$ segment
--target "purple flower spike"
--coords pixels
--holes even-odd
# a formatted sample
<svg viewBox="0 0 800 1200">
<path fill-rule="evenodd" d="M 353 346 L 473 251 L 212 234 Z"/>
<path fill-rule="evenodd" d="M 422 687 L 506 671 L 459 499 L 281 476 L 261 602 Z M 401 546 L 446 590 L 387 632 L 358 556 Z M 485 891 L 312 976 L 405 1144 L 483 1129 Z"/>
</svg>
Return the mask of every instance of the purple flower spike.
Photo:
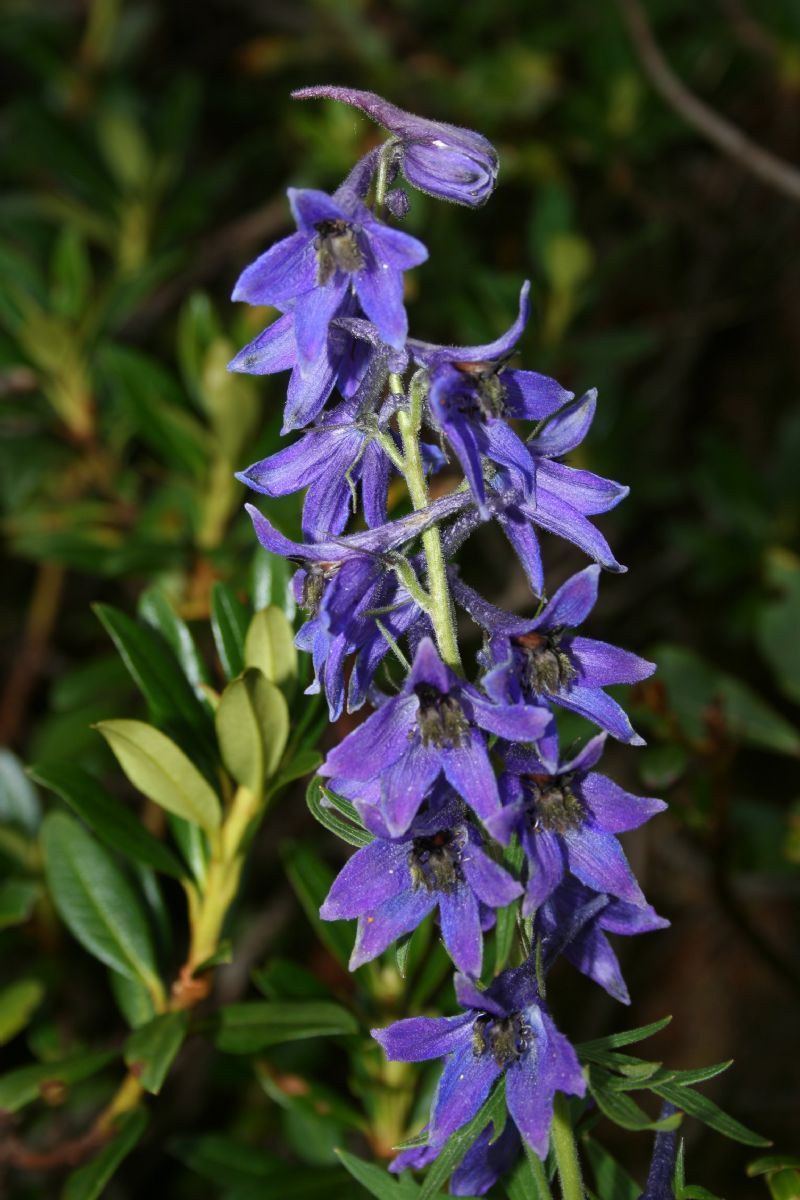
<svg viewBox="0 0 800 1200">
<path fill-rule="evenodd" d="M 359 109 L 398 138 L 401 166 L 406 179 L 417 189 L 445 200 L 473 207 L 479 206 L 486 202 L 495 187 L 498 169 L 497 152 L 488 140 L 476 132 L 446 123 L 423 118 L 407 112 L 371 92 L 326 85 L 299 89 L 291 94 L 296 99 L 329 98 L 349 104 Z"/>
<path fill-rule="evenodd" d="M 538 994 L 534 972 L 530 964 L 501 973 L 483 993 L 465 976 L 456 976 L 456 996 L 466 1012 L 464 1016 L 443 1019 L 419 1017 L 400 1021 L 384 1029 L 372 1029 L 372 1035 L 383 1047 L 389 1061 L 420 1061 L 447 1056 L 433 1103 L 429 1124 L 429 1147 L 439 1150 L 450 1135 L 475 1115 L 487 1097 L 496 1079 L 505 1074 L 507 1108 L 521 1135 L 542 1160 L 547 1154 L 555 1091 L 582 1096 L 586 1087 L 574 1049 L 556 1028 Z"/>
<path fill-rule="evenodd" d="M 546 765 L 534 751 L 515 746 L 505 750 L 505 768 L 500 785 L 504 808 L 485 822 L 491 834 L 506 845 L 514 831 L 518 835 L 528 861 L 529 875 L 523 908 L 524 915 L 532 915 L 553 893 L 568 872 L 594 891 L 609 894 L 636 906 L 647 904 L 614 834 L 636 828 L 667 807 L 663 801 L 630 795 L 605 776 L 591 769 L 602 755 L 605 734 L 593 738 L 577 756 L 555 767 Z"/>
<path fill-rule="evenodd" d="M 487 753 L 486 732 L 517 741 L 536 741 L 551 720 L 548 710 L 506 703 L 493 704 L 442 663 L 431 639 L 421 640 L 410 672 L 400 692 L 385 703 L 329 753 L 320 773 L 356 783 L 380 782 L 380 815 L 388 834 L 397 838 L 408 831 L 422 802 L 441 773 L 482 821 L 501 808 L 497 782 Z"/>
<path fill-rule="evenodd" d="M 542 955 L 546 969 L 561 952 L 575 968 L 598 984 L 620 1003 L 629 1004 L 630 999 L 617 957 L 608 940 L 606 933 L 630 936 L 669 927 L 669 921 L 657 915 L 650 905 L 636 905 L 612 897 L 585 921 L 581 917 L 597 900 L 597 894 L 574 879 L 568 877 L 537 912 L 535 928 L 536 935 L 542 937 Z"/>
<path fill-rule="evenodd" d="M 358 919 L 358 931 L 349 969 L 353 970 L 377 956 L 401 935 L 411 931 L 436 907 L 446 948 L 457 968 L 476 977 L 481 971 L 482 953 L 481 903 L 494 908 L 507 907 L 522 891 L 522 887 L 484 852 L 479 832 L 466 819 L 464 806 L 456 797 L 446 794 L 435 799 L 429 812 L 415 820 L 404 837 L 390 840 L 380 837 L 355 853 L 338 875 L 319 913 L 324 920 Z"/>
<path fill-rule="evenodd" d="M 318 416 L 336 386 L 346 399 L 352 396 L 360 383 L 369 364 L 371 353 L 368 345 L 349 336 L 346 330 L 335 322 L 330 326 L 326 342 L 322 352 L 311 368 L 301 370 L 295 334 L 295 314 L 291 311 L 280 317 L 234 357 L 228 365 L 228 370 L 252 375 L 268 375 L 291 370 L 282 434 L 305 427 Z M 336 317 L 348 317 L 357 309 L 354 297 L 346 295 Z"/>
<path fill-rule="evenodd" d="M 634 731 L 622 707 L 603 690 L 607 685 L 636 683 L 652 675 L 656 665 L 606 642 L 575 635 L 574 629 L 589 615 L 597 599 L 599 567 L 593 565 L 569 578 L 535 618 L 525 621 L 489 606 L 461 583 L 456 596 L 492 633 L 486 659 L 488 670 L 483 682 L 488 694 L 500 703 L 553 702 L 585 717 L 624 743 L 643 746 L 644 740 Z M 553 750 L 545 739 L 538 749 L 553 766 Z"/>
<path fill-rule="evenodd" d="M 279 242 L 244 270 L 235 287 L 232 298 L 258 305 L 293 306 L 293 324 L 301 372 L 312 373 L 321 356 L 325 355 L 330 323 L 341 311 L 353 288 L 362 307 L 377 329 L 384 343 L 400 351 L 407 336 L 407 318 L 403 304 L 403 271 L 426 261 L 427 250 L 418 240 L 377 220 L 355 193 L 344 189 L 334 199 L 322 191 L 289 189 L 288 195 L 299 231 Z"/>
</svg>

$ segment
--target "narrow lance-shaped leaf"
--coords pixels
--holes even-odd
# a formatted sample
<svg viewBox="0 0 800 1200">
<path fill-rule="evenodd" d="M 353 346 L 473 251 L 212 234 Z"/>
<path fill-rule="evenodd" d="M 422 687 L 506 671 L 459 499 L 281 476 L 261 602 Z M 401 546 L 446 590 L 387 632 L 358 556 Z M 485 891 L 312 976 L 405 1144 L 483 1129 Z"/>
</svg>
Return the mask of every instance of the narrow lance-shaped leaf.
<svg viewBox="0 0 800 1200">
<path fill-rule="evenodd" d="M 44 997 L 44 986 L 39 979 L 21 979 L 0 991 L 0 1045 L 4 1045 L 25 1028 Z"/>
<path fill-rule="evenodd" d="M 220 825 L 221 812 L 219 799 L 206 780 L 179 747 L 157 729 L 143 722 L 122 719 L 100 722 L 95 727 L 107 741 L 128 778 L 142 793 L 168 811 L 194 823 L 210 834 Z"/>
<path fill-rule="evenodd" d="M 281 760 L 289 734 L 289 715 L 286 700 L 276 685 L 270 682 L 259 669 L 251 667 L 227 686 L 222 694 L 215 717 L 217 735 L 224 765 L 236 782 L 260 797 L 266 780 L 274 774 Z"/>
<path fill-rule="evenodd" d="M 218 1047 L 226 1052 L 248 1054 L 287 1041 L 323 1036 L 354 1034 L 358 1032 L 358 1023 L 349 1011 L 334 1003 L 323 1001 L 293 1001 L 284 1002 L 260 1001 L 230 1005 L 222 1009 L 219 1014 L 220 1027 L 215 1040 Z"/>
<path fill-rule="evenodd" d="M 183 671 L 199 698 L 203 700 L 202 685 L 209 682 L 208 672 L 190 631 L 184 620 L 179 616 L 165 593 L 159 587 L 152 587 L 143 592 L 139 600 L 138 609 L 141 618 L 159 632 L 169 644 Z"/>
<path fill-rule="evenodd" d="M 115 1053 L 108 1051 L 79 1054 L 58 1062 L 38 1063 L 12 1071 L 0 1077 L 0 1113 L 15 1113 L 56 1086 L 61 1087 L 81 1081 L 94 1075 L 115 1058 Z"/>
<path fill-rule="evenodd" d="M 216 582 L 212 587 L 211 602 L 211 620 L 212 630 L 218 654 L 224 670 L 229 679 L 239 675 L 244 667 L 244 644 L 249 620 L 247 611 L 230 589 L 220 582 Z"/>
<path fill-rule="evenodd" d="M 158 977 L 152 941 L 141 902 L 128 881 L 104 849 L 74 820 L 63 813 L 48 814 L 42 828 L 42 844 L 47 882 L 56 907 L 71 932 L 91 954 L 127 977 L 140 980 L 160 1002 L 163 995 Z"/>
<path fill-rule="evenodd" d="M 163 1014 L 136 1029 L 126 1042 L 124 1054 L 125 1061 L 129 1068 L 136 1073 L 143 1088 L 150 1093 L 158 1094 L 187 1033 L 189 1016 L 185 1010 Z"/>
<path fill-rule="evenodd" d="M 68 1177 L 62 1195 L 62 1200 L 97 1200 L 105 1194 L 106 1187 L 122 1162 L 135 1147 L 145 1131 L 148 1121 L 148 1114 L 142 1106 L 124 1114 L 119 1120 L 113 1137 L 92 1160 L 79 1168 Z"/>
<path fill-rule="evenodd" d="M 55 764 L 45 763 L 31 768 L 31 776 L 38 782 L 56 793 L 105 841 L 114 849 L 137 862 L 178 878 L 185 877 L 185 871 L 174 854 L 161 842 L 119 801 L 109 797 L 100 783 L 80 767 L 72 764 Z"/>
</svg>

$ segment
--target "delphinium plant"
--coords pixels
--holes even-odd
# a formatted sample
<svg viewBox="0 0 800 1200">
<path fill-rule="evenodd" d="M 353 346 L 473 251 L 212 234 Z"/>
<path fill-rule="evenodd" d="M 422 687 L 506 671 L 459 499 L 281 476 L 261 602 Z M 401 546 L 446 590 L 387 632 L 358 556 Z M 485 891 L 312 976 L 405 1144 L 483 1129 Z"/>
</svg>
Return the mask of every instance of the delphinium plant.
<svg viewBox="0 0 800 1200">
<path fill-rule="evenodd" d="M 244 270 L 233 299 L 276 308 L 282 314 L 232 361 L 231 369 L 258 375 L 291 370 L 283 432 L 301 431 L 297 440 L 240 475 L 253 490 L 274 498 L 306 488 L 302 543 L 289 542 L 255 506 L 247 506 L 261 544 L 295 563 L 294 595 L 308 615 L 296 642 L 314 657 L 313 693 L 324 693 L 332 721 L 368 706 L 369 715 L 332 747 L 309 791 L 309 805 L 320 822 L 358 848 L 326 893 L 319 915 L 327 922 L 358 920 L 350 970 L 380 961 L 365 986 L 378 1010 L 397 1015 L 426 1006 L 427 992 L 404 995 L 402 983 L 417 938 L 429 938 L 431 913 L 453 966 L 456 1013 L 406 1015 L 371 1030 L 387 1061 L 375 1074 L 393 1094 L 373 1110 L 372 1145 L 397 1151 L 389 1167 L 397 1182 L 342 1150 L 340 1156 L 353 1175 L 377 1197 L 430 1197 L 448 1182 L 453 1195 L 484 1195 L 502 1179 L 508 1197 L 551 1197 L 556 1174 L 564 1200 L 586 1195 L 578 1139 L 595 1172 L 595 1194 L 612 1199 L 641 1191 L 589 1133 L 601 1114 L 629 1129 L 658 1130 L 646 1198 L 711 1195 L 686 1183 L 675 1131 L 686 1112 L 750 1144 L 764 1144 L 692 1088 L 728 1064 L 681 1073 L 619 1051 L 659 1030 L 664 1022 L 575 1047 L 548 1004 L 547 973 L 561 956 L 623 1004 L 630 999 L 607 933 L 638 935 L 667 925 L 648 903 L 617 839 L 666 808 L 662 801 L 630 794 L 598 769 L 607 737 L 634 747 L 644 742 L 606 687 L 648 679 L 655 664 L 582 633 L 596 600 L 601 573 L 625 571 L 591 518 L 618 505 L 628 488 L 561 460 L 587 436 L 596 408 L 595 392 L 577 398 L 552 378 L 515 365 L 516 346 L 528 318 L 528 283 L 521 288 L 518 318 L 503 336 L 480 346 L 438 346 L 409 335 L 403 296 L 403 274 L 427 259 L 425 246 L 398 227 L 410 208 L 406 185 L 470 208 L 489 200 L 499 171 L 496 151 L 480 134 L 406 113 L 371 93 L 324 85 L 295 92 L 297 99 L 326 98 L 356 106 L 389 132 L 387 140 L 367 154 L 332 195 L 313 189 L 289 190 L 297 229 Z M 523 567 L 532 594 L 525 616 L 501 610 L 462 579 L 456 556 L 470 535 L 486 522 L 498 522 Z M 546 585 L 539 542 L 543 532 L 573 542 L 591 562 L 551 593 Z M 443 1063 L 421 1131 L 399 1144 L 415 1116 L 413 1063 Z M 578 714 L 599 731 L 582 745 L 559 745 L 559 712 Z M 459 612 L 480 628 L 483 643 L 475 661 L 465 660 L 459 639 Z M 629 1094 L 645 1089 L 662 1099 L 661 1113 L 652 1118 Z M 402 484 L 409 507 L 395 514 Z"/>
</svg>

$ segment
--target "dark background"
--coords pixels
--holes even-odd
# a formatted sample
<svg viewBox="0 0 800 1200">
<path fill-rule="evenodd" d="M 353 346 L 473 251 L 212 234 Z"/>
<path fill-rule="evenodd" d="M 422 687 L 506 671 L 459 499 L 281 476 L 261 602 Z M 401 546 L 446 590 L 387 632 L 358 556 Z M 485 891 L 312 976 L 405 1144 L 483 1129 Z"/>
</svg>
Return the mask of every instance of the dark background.
<svg viewBox="0 0 800 1200">
<path fill-rule="evenodd" d="M 0 600 L 0 738 L 24 760 L 72 757 L 108 768 L 90 721 L 131 710 L 129 685 L 88 605 L 104 599 L 132 612 L 144 586 L 160 582 L 202 634 L 211 579 L 222 578 L 247 591 L 253 542 L 231 474 L 277 446 L 284 376 L 252 383 L 223 376 L 224 361 L 269 319 L 227 299 L 243 265 L 290 228 L 286 186 L 333 187 L 378 135 L 363 117 L 333 102 L 291 102 L 290 89 L 317 82 L 373 89 L 405 108 L 481 130 L 500 150 L 499 189 L 482 211 L 449 207 L 414 193 L 408 227 L 428 244 L 431 259 L 408 280 L 411 329 L 432 341 L 486 342 L 511 321 L 521 280 L 532 279 L 533 315 L 522 344 L 524 365 L 553 374 L 574 391 L 600 388 L 594 429 L 571 461 L 630 484 L 632 496 L 601 524 L 630 575 L 605 579 L 591 632 L 657 658 L 661 672 L 629 698 L 650 745 L 643 753 L 614 748 L 610 768 L 622 782 L 670 799 L 672 811 L 628 843 L 649 898 L 674 925 L 622 951 L 634 1009 L 620 1014 L 602 993 L 559 979 L 561 1025 L 580 1038 L 673 1013 L 673 1025 L 651 1045 L 656 1056 L 683 1067 L 736 1057 L 736 1066 L 706 1089 L 728 1110 L 788 1151 L 797 1150 L 798 872 L 800 857 L 800 556 L 798 204 L 710 145 L 652 90 L 614 3 L 408 0 L 32 3 L 5 1 L 0 29 L 0 491 L 5 539 Z M 791 0 L 650 1 L 646 8 L 662 49 L 682 81 L 757 142 L 791 164 L 800 150 L 800 11 Z M 199 1195 L 199 1182 L 163 1151 L 164 1138 L 185 1130 L 225 1128 L 258 1138 L 273 1118 L 236 1077 L 219 1080 L 199 1054 L 180 1068 L 153 1135 L 113 1194 Z M 313 832 L 302 803 L 284 805 L 262 832 L 236 927 L 244 958 L 221 983 L 235 997 L 268 945 L 328 969 L 275 863 L 279 839 Z M 102 981 L 63 934 L 4 933 L 5 961 L 26 960 L 52 984 L 48 1020 L 106 1035 L 118 1026 Z M 691 1178 L 730 1198 L 767 1193 L 743 1172 L 754 1154 L 689 1121 L 686 1131 Z M 464 570 L 510 608 L 528 603 L 503 542 L 486 532 L 472 542 Z M 632 1170 L 642 1172 L 650 1137 L 607 1130 L 609 1143 Z M 547 543 L 552 582 L 581 564 L 578 556 Z M 191 354 L 196 329 L 217 356 L 201 379 Z M 287 533 L 297 526 L 293 500 L 270 510 Z"/>
</svg>

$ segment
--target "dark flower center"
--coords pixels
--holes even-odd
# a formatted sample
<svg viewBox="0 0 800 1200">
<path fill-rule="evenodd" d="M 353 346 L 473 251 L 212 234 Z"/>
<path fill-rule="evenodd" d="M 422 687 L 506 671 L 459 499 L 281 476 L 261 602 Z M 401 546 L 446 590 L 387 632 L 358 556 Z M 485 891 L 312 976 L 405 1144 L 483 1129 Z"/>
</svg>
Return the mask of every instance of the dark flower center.
<svg viewBox="0 0 800 1200">
<path fill-rule="evenodd" d="M 530 775 L 523 777 L 530 802 L 529 813 L 532 829 L 536 831 L 541 830 L 562 835 L 581 826 L 586 816 L 586 811 L 583 802 L 574 792 L 571 786 L 572 776 L 567 774 L 556 778 L 546 775 Z"/>
<path fill-rule="evenodd" d="M 408 861 L 414 890 L 423 887 L 429 892 L 435 891 L 452 892 L 463 877 L 460 865 L 461 850 L 464 838 L 455 830 L 441 830 L 430 836 L 422 836 L 414 838 L 408 857 Z"/>
<path fill-rule="evenodd" d="M 522 655 L 522 680 L 534 694 L 552 694 L 570 688 L 577 676 L 577 671 L 567 653 L 559 647 L 564 631 L 560 629 L 554 629 L 545 634 L 533 632 L 513 638 L 513 643 Z"/>
<path fill-rule="evenodd" d="M 438 749 L 460 747 L 466 740 L 469 729 L 469 723 L 458 701 L 453 696 L 441 692 L 431 684 L 421 684 L 414 689 L 420 703 L 417 718 L 418 729 L 424 746 L 433 745 Z"/>
<path fill-rule="evenodd" d="M 337 562 L 332 563 L 316 562 L 308 566 L 302 586 L 302 607 L 314 616 L 318 611 L 326 581 L 332 577 L 341 565 Z"/>
<path fill-rule="evenodd" d="M 498 1067 L 503 1068 L 520 1059 L 531 1045 L 531 1030 L 519 1012 L 502 1018 L 487 1014 L 478 1017 L 473 1024 L 472 1043 L 473 1054 L 477 1057 L 482 1057 L 487 1051 L 491 1053 Z"/>
<path fill-rule="evenodd" d="M 338 269 L 350 274 L 365 269 L 365 260 L 354 230 L 350 223 L 342 219 L 329 219 L 316 223 L 317 236 L 314 243 L 317 257 L 317 285 L 325 286 Z"/>
<path fill-rule="evenodd" d="M 458 396 L 459 406 L 466 414 L 477 412 L 482 418 L 501 418 L 506 415 L 505 398 L 505 389 L 499 374 L 502 364 L 491 362 L 457 362 L 453 364 L 469 383 Z"/>
</svg>

